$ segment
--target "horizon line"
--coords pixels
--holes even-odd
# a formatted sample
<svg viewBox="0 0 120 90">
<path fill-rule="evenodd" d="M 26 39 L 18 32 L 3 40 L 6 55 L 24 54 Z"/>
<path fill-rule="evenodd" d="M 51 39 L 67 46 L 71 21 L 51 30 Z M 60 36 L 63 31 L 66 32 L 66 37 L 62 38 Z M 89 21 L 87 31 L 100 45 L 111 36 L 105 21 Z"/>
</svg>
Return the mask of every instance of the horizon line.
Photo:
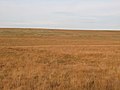
<svg viewBox="0 0 120 90">
<path fill-rule="evenodd" d="M 100 30 L 105 31 L 120 31 L 120 29 L 84 29 L 80 28 L 82 29 L 76 28 L 53 28 L 39 27 L 0 27 L 0 29 L 44 29 L 57 30 L 95 30 L 102 31 Z"/>
</svg>

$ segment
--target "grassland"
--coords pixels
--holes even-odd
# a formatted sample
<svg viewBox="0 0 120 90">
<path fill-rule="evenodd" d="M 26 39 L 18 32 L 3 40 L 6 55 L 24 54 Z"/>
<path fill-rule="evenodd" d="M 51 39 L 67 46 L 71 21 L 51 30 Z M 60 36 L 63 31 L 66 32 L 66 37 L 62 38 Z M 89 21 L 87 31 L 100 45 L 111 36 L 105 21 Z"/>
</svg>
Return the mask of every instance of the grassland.
<svg viewBox="0 0 120 90">
<path fill-rule="evenodd" d="M 62 30 L 58 30 L 36 29 L 6 29 L 1 28 L 0 31 L 0 90 L 120 90 L 120 31 L 76 31 L 72 30 L 68 31 Z"/>
</svg>

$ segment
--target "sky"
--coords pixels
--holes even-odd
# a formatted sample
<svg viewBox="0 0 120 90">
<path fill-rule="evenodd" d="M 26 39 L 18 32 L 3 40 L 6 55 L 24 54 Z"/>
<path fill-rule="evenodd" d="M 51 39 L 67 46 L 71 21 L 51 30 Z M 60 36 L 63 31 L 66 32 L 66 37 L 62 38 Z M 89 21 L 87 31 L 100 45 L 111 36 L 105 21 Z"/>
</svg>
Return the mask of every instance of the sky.
<svg viewBox="0 0 120 90">
<path fill-rule="evenodd" d="M 109 29 L 120 30 L 120 0 L 0 0 L 0 27 L 5 28 L 3 27 L 17 28 L 21 27 L 36 28 L 54 28 L 75 29 L 88 29 L 86 30 L 93 29 Z"/>
</svg>

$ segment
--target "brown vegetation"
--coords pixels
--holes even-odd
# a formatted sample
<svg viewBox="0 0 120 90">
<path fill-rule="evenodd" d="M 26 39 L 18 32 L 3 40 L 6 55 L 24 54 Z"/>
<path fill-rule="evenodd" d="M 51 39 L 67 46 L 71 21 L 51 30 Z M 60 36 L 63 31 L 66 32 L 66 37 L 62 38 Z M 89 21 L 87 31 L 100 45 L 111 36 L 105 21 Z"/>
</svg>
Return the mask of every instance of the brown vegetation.
<svg viewBox="0 0 120 90">
<path fill-rule="evenodd" d="M 70 30 L 72 31 L 57 30 L 35 29 L 0 29 L 0 90 L 120 90 L 120 31 L 78 31 Z"/>
</svg>

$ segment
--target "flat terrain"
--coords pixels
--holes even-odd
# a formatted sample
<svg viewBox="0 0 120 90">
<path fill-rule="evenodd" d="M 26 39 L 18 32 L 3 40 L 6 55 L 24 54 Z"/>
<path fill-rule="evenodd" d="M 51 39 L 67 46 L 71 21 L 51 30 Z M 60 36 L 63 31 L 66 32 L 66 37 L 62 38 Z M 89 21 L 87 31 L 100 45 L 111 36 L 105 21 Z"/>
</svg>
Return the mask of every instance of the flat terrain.
<svg viewBox="0 0 120 90">
<path fill-rule="evenodd" d="M 5 29 L 1 28 L 0 31 L 0 90 L 120 90 L 120 31 L 90 31 L 86 30 L 86 31 L 62 30 L 58 30 L 36 29 Z"/>
</svg>

